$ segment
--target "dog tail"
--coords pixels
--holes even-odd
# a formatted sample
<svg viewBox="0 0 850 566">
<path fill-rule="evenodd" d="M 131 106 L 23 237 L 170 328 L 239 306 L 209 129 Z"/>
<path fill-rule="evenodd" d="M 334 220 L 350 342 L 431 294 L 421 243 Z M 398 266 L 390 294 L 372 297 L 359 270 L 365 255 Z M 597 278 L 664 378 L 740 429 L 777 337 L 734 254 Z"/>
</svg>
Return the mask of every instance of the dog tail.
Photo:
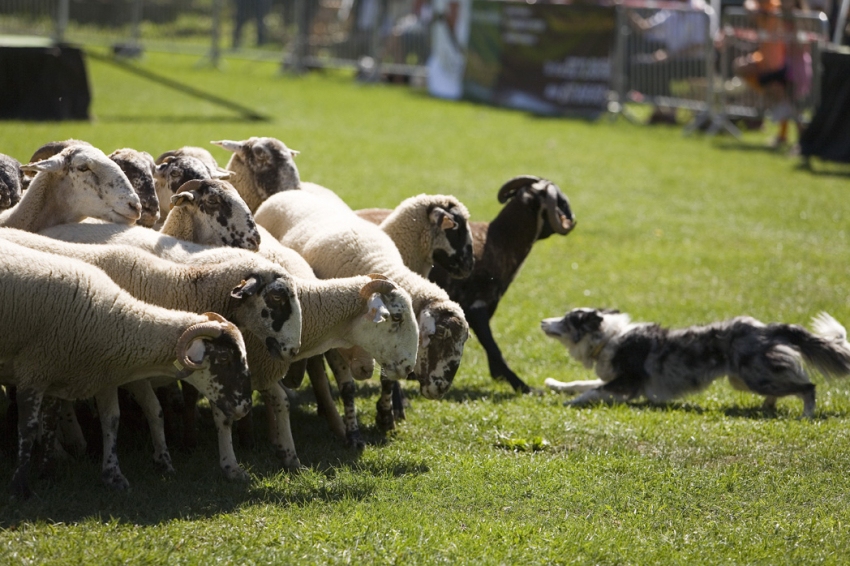
<svg viewBox="0 0 850 566">
<path fill-rule="evenodd" d="M 847 331 L 839 322 L 826 312 L 820 312 L 812 321 L 813 334 L 798 326 L 792 325 L 778 325 L 782 327 L 777 329 L 777 334 L 799 349 L 804 359 L 818 370 L 828 376 L 839 377 L 850 375 L 850 345 L 847 341 Z"/>
</svg>

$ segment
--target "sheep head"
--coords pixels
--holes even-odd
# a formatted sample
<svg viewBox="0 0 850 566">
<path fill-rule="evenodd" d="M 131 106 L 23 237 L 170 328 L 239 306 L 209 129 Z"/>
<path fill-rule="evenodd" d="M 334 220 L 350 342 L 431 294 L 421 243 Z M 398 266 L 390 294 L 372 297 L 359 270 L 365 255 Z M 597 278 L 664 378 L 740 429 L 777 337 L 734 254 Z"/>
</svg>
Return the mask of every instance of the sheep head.
<svg viewBox="0 0 850 566">
<path fill-rule="evenodd" d="M 128 148 L 123 148 L 112 152 L 108 157 L 118 165 L 127 177 L 140 200 L 142 208 L 140 219 L 136 223 L 141 226 L 151 227 L 157 222 L 160 216 L 160 205 L 155 186 L 154 175 L 156 166 L 152 157 L 149 153 Z"/>
<path fill-rule="evenodd" d="M 182 185 L 170 200 L 173 209 L 181 209 L 170 212 L 163 229 L 163 233 L 172 234 L 172 222 L 178 222 L 177 217 L 172 215 L 182 214 L 191 216 L 192 230 L 191 240 L 199 244 L 233 247 L 258 251 L 261 237 L 251 212 L 234 188 L 226 181 L 214 179 L 193 179 Z"/>
<path fill-rule="evenodd" d="M 20 163 L 16 159 L 0 153 L 0 210 L 10 208 L 17 204 L 21 198 L 24 178 Z"/>
<path fill-rule="evenodd" d="M 101 150 L 87 145 L 75 144 L 46 159 L 23 165 L 21 170 L 36 173 L 29 190 L 33 190 L 38 184 L 43 183 L 51 186 L 51 198 L 61 200 L 55 202 L 62 217 L 58 223 L 79 221 L 87 216 L 121 224 L 134 224 L 141 216 L 141 204 L 127 177 L 117 164 L 108 158 Z M 42 226 L 38 229 L 43 229 L 49 226 Z"/>
<path fill-rule="evenodd" d="M 231 317 L 243 330 L 252 334 L 265 345 L 271 356 L 283 361 L 291 361 L 298 353 L 301 343 L 302 321 L 301 306 L 296 294 L 295 284 L 291 276 L 282 269 L 261 268 L 249 273 L 230 293 L 234 305 L 231 311 Z"/>
<path fill-rule="evenodd" d="M 222 140 L 210 142 L 234 153 L 226 167 L 235 173 L 239 180 L 237 188 L 249 202 L 256 200 L 258 205 L 270 196 L 279 192 L 300 188 L 300 175 L 293 159 L 301 152 L 288 148 L 282 141 L 269 137 L 252 137 L 243 141 Z M 245 194 L 248 190 L 253 194 L 250 198 Z"/>
<path fill-rule="evenodd" d="M 435 205 L 429 211 L 428 217 L 431 225 L 431 240 L 430 245 L 433 261 L 447 271 L 451 277 L 463 279 L 471 274 L 474 264 L 473 243 L 468 221 L 469 213 L 463 205 L 452 197 L 443 206 Z"/>
<path fill-rule="evenodd" d="M 229 419 L 238 419 L 246 415 L 251 407 L 252 391 L 244 341 L 238 329 L 231 323 L 216 313 L 204 313 L 208 320 L 193 325 L 184 331 L 177 343 L 177 360 L 184 368 L 178 373 L 178 377 L 192 384 Z"/>
<path fill-rule="evenodd" d="M 562 235 L 566 235 L 575 227 L 576 221 L 567 197 L 561 191 L 559 187 L 550 181 L 539 177 L 526 175 L 513 178 L 501 187 L 498 193 L 498 201 L 503 204 L 511 199 L 529 205 L 536 204 L 541 214 L 540 218 L 541 222 L 537 239 L 545 239 L 554 233 Z"/>
<path fill-rule="evenodd" d="M 369 281 L 360 289 L 360 296 L 363 301 L 362 314 L 351 333 L 355 342 L 376 359 L 389 377 L 396 379 L 406 378 L 414 369 L 417 354 L 418 332 L 410 295 L 391 281 L 380 275 L 372 274 Z"/>
<path fill-rule="evenodd" d="M 459 368 L 465 343 L 469 336 L 468 324 L 459 305 L 451 301 L 441 301 L 428 305 L 419 312 L 419 349 L 417 358 L 416 377 L 420 383 L 420 391 L 425 398 L 436 399 L 443 397 L 450 387 Z"/>
</svg>

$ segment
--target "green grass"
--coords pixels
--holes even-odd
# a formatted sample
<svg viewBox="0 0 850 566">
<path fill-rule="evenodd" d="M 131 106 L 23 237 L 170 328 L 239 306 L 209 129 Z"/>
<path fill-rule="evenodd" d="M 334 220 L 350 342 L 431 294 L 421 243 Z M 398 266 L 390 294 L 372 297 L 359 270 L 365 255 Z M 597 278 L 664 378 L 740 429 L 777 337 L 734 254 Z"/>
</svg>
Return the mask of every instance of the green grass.
<svg viewBox="0 0 850 566">
<path fill-rule="evenodd" d="M 374 429 L 376 383 L 361 385 L 358 405 L 370 446 L 360 455 L 340 446 L 314 411 L 308 393 L 292 413 L 296 445 L 309 470 L 297 476 L 279 472 L 261 429 L 255 450 L 236 449 L 252 476 L 250 484 L 231 484 L 219 477 L 212 419 L 206 410 L 201 447 L 191 455 L 173 450 L 178 475 L 166 478 L 153 470 L 146 433 L 122 428 L 120 458 L 132 490 L 113 494 L 98 484 L 98 458 L 64 462 L 58 480 L 33 482 L 39 498 L 23 503 L 0 502 L 0 563 L 367 563 L 837 564 L 846 562 L 850 499 L 850 383 L 819 379 L 817 418 L 802 421 L 799 400 L 780 400 L 776 414 L 762 413 L 758 396 L 736 392 L 721 380 L 703 393 L 663 407 L 642 404 L 574 410 L 555 394 L 516 397 L 507 385 L 491 381 L 482 349 L 473 336 L 452 390 L 443 402 L 428 402 L 406 385 L 412 405 L 407 418 L 385 442 Z M 347 75 L 332 73 L 283 78 L 273 64 L 230 60 L 220 72 L 196 65 L 197 59 L 150 54 L 142 64 L 275 117 L 271 123 L 242 122 L 228 111 L 145 82 L 103 63 L 89 62 L 96 119 L 89 123 L 3 123 L 0 150 L 24 161 L 43 142 L 76 136 L 109 151 L 126 145 L 157 154 L 182 145 L 207 145 L 210 140 L 270 135 L 301 151 L 298 162 L 303 177 L 335 189 L 354 207 L 391 206 L 420 191 L 453 193 L 466 203 L 475 219 L 490 220 L 500 208 L 494 195 L 504 180 L 526 172 L 551 178 L 568 194 L 580 224 L 572 234 L 538 243 L 492 320 L 493 330 L 512 367 L 534 387 L 547 378 L 588 379 L 590 374 L 539 331 L 539 320 L 578 306 L 609 306 L 674 327 L 747 313 L 764 320 L 806 324 L 821 309 L 850 324 L 847 176 L 842 169 L 819 163 L 815 174 L 797 169 L 796 160 L 763 149 L 771 131 L 747 133 L 742 143 L 727 137 L 683 136 L 680 128 L 636 126 L 623 120 L 588 122 L 537 117 L 473 104 L 442 102 L 403 87 L 357 84 Z M 9 455 L 0 466 L 0 485 L 8 485 L 14 463 Z M 209 146 L 223 164 L 228 154 Z"/>
</svg>

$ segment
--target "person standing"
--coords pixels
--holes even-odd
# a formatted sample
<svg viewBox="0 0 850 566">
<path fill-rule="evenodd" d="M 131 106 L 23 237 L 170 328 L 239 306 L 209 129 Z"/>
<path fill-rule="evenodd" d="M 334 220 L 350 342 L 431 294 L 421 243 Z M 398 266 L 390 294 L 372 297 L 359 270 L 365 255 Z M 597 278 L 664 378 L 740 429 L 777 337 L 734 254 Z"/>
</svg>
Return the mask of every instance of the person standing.
<svg viewBox="0 0 850 566">
<path fill-rule="evenodd" d="M 265 18 L 270 10 L 271 4 L 271 0 L 235 0 L 236 6 L 232 45 L 234 51 L 240 47 L 242 29 L 246 23 L 253 18 L 256 22 L 256 26 L 257 46 L 262 46 L 267 42 L 265 22 Z"/>
<path fill-rule="evenodd" d="M 431 95 L 442 98 L 451 99 L 461 99 L 463 88 L 463 80 L 466 58 L 465 52 L 469 37 L 471 10 L 471 0 L 434 0 L 433 5 L 433 18 L 431 26 L 431 53 L 427 63 L 428 75 L 428 90 Z"/>
</svg>

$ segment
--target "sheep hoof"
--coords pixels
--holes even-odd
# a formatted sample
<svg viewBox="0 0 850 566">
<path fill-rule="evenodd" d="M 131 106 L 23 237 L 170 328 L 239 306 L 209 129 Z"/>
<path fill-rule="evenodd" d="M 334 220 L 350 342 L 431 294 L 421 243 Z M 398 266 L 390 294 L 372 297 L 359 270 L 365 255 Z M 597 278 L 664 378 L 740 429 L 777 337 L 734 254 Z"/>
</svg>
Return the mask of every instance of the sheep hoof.
<svg viewBox="0 0 850 566">
<path fill-rule="evenodd" d="M 27 481 L 21 478 L 14 478 L 10 487 L 11 497 L 12 501 L 24 501 L 29 499 L 34 495 Z"/>
<path fill-rule="evenodd" d="M 383 411 L 379 409 L 376 415 L 376 425 L 380 431 L 386 432 L 395 429 L 395 421 L 394 414 L 393 410 Z"/>
<path fill-rule="evenodd" d="M 239 466 L 232 467 L 228 466 L 221 468 L 227 480 L 237 482 L 246 482 L 250 481 L 250 477 L 248 473 Z"/>
<path fill-rule="evenodd" d="M 286 450 L 276 450 L 276 457 L 280 460 L 282 468 L 288 471 L 298 471 L 304 468 L 294 451 Z"/>
<path fill-rule="evenodd" d="M 177 474 L 173 466 L 169 455 L 166 454 L 158 458 L 154 458 L 154 464 L 157 469 L 164 473 L 169 474 Z"/>
<path fill-rule="evenodd" d="M 359 451 L 363 451 L 365 448 L 365 442 L 358 428 L 346 433 L 346 440 L 347 446 L 351 447 Z"/>
<path fill-rule="evenodd" d="M 104 470 L 101 475 L 102 482 L 109 488 L 119 491 L 123 491 L 128 489 L 130 485 L 128 480 L 121 474 L 120 470 L 114 469 L 110 469 L 108 470 Z"/>
</svg>

